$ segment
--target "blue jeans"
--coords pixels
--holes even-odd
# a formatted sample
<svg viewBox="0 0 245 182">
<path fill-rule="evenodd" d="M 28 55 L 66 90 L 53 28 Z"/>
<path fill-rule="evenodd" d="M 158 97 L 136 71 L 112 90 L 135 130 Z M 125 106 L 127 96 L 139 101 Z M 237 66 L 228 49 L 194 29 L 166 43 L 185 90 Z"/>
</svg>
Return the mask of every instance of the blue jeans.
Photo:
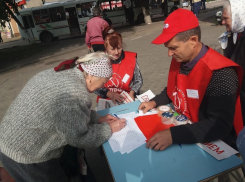
<svg viewBox="0 0 245 182">
<path fill-rule="evenodd" d="M 201 6 L 204 11 L 206 9 L 206 5 L 205 4 L 206 0 L 201 0 Z"/>
<path fill-rule="evenodd" d="M 200 11 L 201 5 L 201 1 L 199 2 L 193 3 L 193 12 L 196 16 L 197 18 L 198 16 Z"/>
<path fill-rule="evenodd" d="M 237 138 L 236 144 L 240 154 L 243 160 L 244 166 L 244 170 L 245 168 L 245 126 L 239 134 Z"/>
</svg>

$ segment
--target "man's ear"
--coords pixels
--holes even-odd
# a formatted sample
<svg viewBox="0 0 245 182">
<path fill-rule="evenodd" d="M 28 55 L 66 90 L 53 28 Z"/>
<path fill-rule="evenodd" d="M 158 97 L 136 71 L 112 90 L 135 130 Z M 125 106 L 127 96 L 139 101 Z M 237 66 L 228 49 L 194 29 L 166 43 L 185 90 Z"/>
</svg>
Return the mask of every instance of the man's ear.
<svg viewBox="0 0 245 182">
<path fill-rule="evenodd" d="M 198 36 L 196 35 L 192 36 L 191 36 L 189 40 L 191 46 L 196 47 L 198 45 L 199 39 L 198 41 Z"/>
</svg>

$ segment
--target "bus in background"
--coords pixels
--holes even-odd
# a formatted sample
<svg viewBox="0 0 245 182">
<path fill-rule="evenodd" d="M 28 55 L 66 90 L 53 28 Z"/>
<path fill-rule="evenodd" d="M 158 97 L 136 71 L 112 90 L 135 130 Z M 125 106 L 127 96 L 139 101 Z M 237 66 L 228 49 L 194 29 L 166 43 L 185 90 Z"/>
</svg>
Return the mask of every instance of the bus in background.
<svg viewBox="0 0 245 182">
<path fill-rule="evenodd" d="M 59 38 L 59 36 L 70 35 L 75 35 L 85 33 L 85 28 L 89 19 L 92 18 L 92 9 L 96 4 L 96 0 L 82 0 L 78 1 L 72 1 L 51 3 L 38 7 L 29 8 L 27 9 L 23 9 L 19 11 L 20 15 L 16 16 L 26 29 L 24 30 L 20 29 L 20 33 L 22 38 L 31 41 L 37 41 L 39 40 L 46 43 Z"/>
<path fill-rule="evenodd" d="M 142 0 L 98 0 L 98 5 L 103 11 L 103 17 L 108 23 L 114 25 L 112 26 L 118 25 L 122 25 L 127 23 L 134 24 L 135 22 L 140 23 L 144 23 L 144 16 L 142 10 L 142 8 L 140 2 Z M 150 0 L 149 3 L 151 18 L 154 15 L 164 14 L 167 17 L 171 9 L 173 6 L 182 7 L 182 1 L 180 0 Z"/>
<path fill-rule="evenodd" d="M 99 0 L 97 1 L 99 8 L 100 6 L 103 11 L 103 18 L 110 24 L 114 26 L 117 25 L 123 25 L 127 23 L 134 24 L 135 21 L 142 23 L 144 22 L 144 18 L 143 14 L 142 9 L 139 2 L 141 0 Z"/>
<path fill-rule="evenodd" d="M 183 8 L 182 1 L 183 0 L 150 0 L 150 8 L 151 16 L 162 14 L 164 14 L 165 17 L 167 17 L 173 7 L 175 6 L 179 8 Z"/>
</svg>

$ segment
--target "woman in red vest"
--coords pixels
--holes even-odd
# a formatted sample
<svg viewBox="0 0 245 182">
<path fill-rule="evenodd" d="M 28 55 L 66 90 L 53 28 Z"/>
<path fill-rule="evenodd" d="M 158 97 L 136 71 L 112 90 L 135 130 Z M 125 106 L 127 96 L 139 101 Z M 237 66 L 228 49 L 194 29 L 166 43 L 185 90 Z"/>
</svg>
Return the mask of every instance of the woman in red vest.
<svg viewBox="0 0 245 182">
<path fill-rule="evenodd" d="M 101 88 L 95 91 L 99 98 L 107 98 L 119 103 L 123 102 L 124 99 L 122 95 L 119 94 L 123 91 L 127 91 L 131 98 L 134 100 L 136 92 L 138 93 L 143 84 L 143 80 L 137 61 L 137 53 L 127 51 L 123 51 L 123 45 L 122 38 L 121 34 L 114 31 L 111 26 L 109 26 L 104 29 L 103 33 L 103 37 L 105 41 L 105 45 L 106 53 L 112 56 L 112 61 L 113 75 L 110 79 L 104 86 L 104 88 Z"/>
</svg>

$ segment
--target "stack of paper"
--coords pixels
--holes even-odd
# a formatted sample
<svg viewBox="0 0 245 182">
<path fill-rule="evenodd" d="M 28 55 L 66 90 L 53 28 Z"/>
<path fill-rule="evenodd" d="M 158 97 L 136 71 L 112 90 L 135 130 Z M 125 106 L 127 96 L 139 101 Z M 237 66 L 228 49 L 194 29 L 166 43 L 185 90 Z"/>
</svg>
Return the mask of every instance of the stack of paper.
<svg viewBox="0 0 245 182">
<path fill-rule="evenodd" d="M 121 152 L 121 154 L 133 152 L 132 151 L 135 149 L 146 143 L 146 138 L 139 128 L 138 127 L 134 120 L 134 118 L 138 116 L 139 115 L 134 112 L 130 113 L 124 114 L 121 115 L 118 115 L 119 118 L 125 118 L 126 120 L 126 124 L 125 128 L 124 128 L 118 132 L 114 133 L 113 134 L 109 140 L 109 143 L 114 153 L 115 152 Z"/>
</svg>

